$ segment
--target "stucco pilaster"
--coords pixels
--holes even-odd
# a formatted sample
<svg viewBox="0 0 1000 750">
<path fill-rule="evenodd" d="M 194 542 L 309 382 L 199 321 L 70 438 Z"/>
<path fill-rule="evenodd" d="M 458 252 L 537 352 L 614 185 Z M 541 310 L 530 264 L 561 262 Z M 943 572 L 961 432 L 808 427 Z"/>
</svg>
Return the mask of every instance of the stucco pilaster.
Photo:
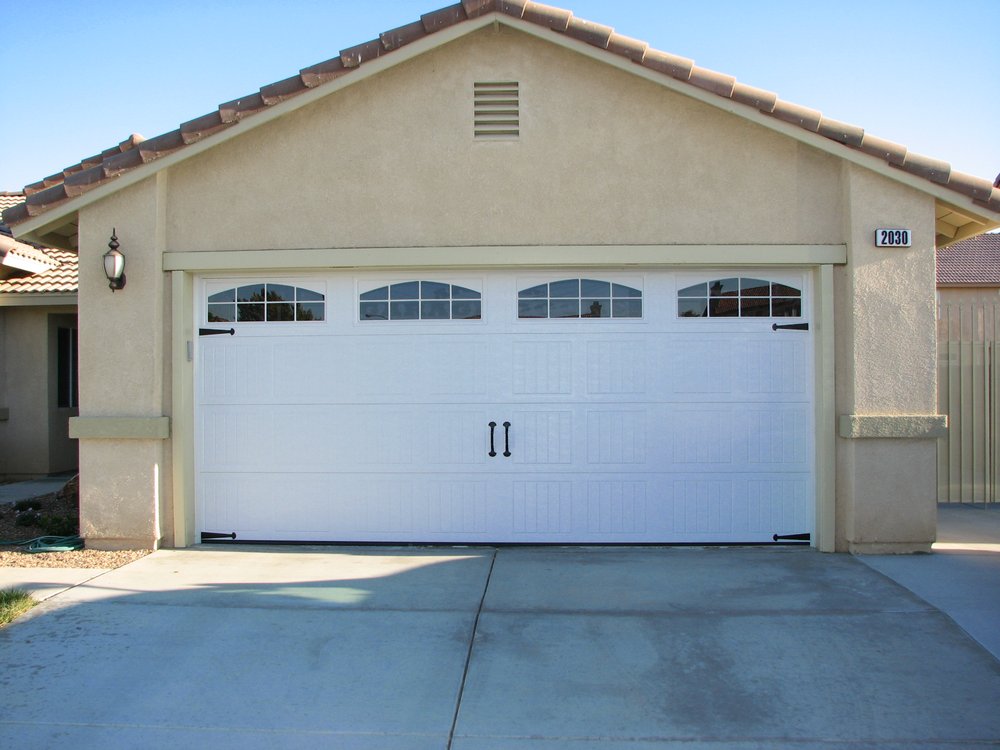
<svg viewBox="0 0 1000 750">
<path fill-rule="evenodd" d="M 837 411 L 849 424 L 869 423 L 855 418 L 886 417 L 885 423 L 904 416 L 911 421 L 936 414 L 934 216 L 934 199 L 898 185 L 870 171 L 851 165 L 844 165 L 845 229 L 849 263 L 838 273 Z M 838 549 L 856 551 L 913 551 L 928 549 L 936 534 L 935 443 L 931 436 L 901 429 L 885 432 L 899 437 L 865 437 L 864 431 L 841 431 L 838 440 Z M 911 228 L 914 246 L 907 248 L 876 248 L 874 234 L 878 227 Z"/>
<path fill-rule="evenodd" d="M 161 258 L 155 246 L 159 216 L 157 179 L 153 178 L 137 184 L 85 209 L 80 216 L 80 269 L 79 276 L 81 417 L 160 417 L 164 415 L 164 290 Z M 165 440 L 153 438 L 124 439 L 126 434 L 80 438 L 81 486 L 81 531 L 89 546 L 110 548 L 155 546 L 163 536 L 159 522 L 169 469 L 165 464 Z M 114 229 L 125 257 L 126 288 L 112 293 L 103 272 L 102 256 Z"/>
</svg>

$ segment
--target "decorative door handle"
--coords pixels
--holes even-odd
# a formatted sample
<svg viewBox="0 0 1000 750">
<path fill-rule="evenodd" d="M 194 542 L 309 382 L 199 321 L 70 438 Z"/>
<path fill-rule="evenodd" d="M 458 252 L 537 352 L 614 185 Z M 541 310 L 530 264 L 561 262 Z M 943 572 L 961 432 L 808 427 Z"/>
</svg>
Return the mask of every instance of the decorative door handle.
<svg viewBox="0 0 1000 750">
<path fill-rule="evenodd" d="M 495 457 L 497 454 L 494 447 L 494 434 L 497 423 L 491 420 L 488 424 L 490 431 L 490 450 L 488 454 L 491 457 Z"/>
<path fill-rule="evenodd" d="M 510 457 L 511 453 L 509 449 L 509 430 L 512 424 L 508 421 L 506 421 L 502 424 L 505 430 L 505 446 L 504 457 Z"/>
</svg>

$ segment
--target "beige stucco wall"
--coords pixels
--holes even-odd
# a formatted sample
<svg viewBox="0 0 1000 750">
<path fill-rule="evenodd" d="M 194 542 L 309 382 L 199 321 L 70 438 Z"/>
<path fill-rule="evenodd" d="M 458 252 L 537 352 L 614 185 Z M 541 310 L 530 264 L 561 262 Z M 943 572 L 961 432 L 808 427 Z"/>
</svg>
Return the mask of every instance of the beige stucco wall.
<svg viewBox="0 0 1000 750">
<path fill-rule="evenodd" d="M 837 414 L 934 415 L 934 199 L 742 118 L 508 28 L 483 30 L 250 131 L 87 207 L 80 215 L 82 336 L 81 391 L 84 416 L 175 416 L 170 396 L 171 377 L 190 378 L 191 367 L 179 357 L 171 370 L 169 279 L 162 272 L 162 252 L 368 247 L 593 245 L 846 244 L 850 263 L 835 274 Z M 837 549 L 906 551 L 927 548 L 934 533 L 933 439 L 836 439 Z M 171 452 L 186 452 L 171 440 L 81 440 L 84 531 L 93 546 L 172 544 Z M 515 142 L 475 142 L 472 137 L 472 82 L 509 79 L 521 83 L 522 137 Z M 107 289 L 99 259 L 115 226 L 127 261 L 128 287 L 115 295 Z M 876 249 L 872 234 L 879 225 L 911 227 L 916 243 L 910 249 Z"/>
<path fill-rule="evenodd" d="M 167 216 L 167 249 L 173 251 L 281 248 L 472 245 L 707 243 L 828 243 L 841 241 L 839 172 L 835 158 L 687 97 L 503 26 L 499 32 L 485 29 L 354 86 L 171 169 Z M 519 80 L 522 120 L 519 142 L 476 142 L 472 138 L 473 82 L 479 80 Z"/>
<path fill-rule="evenodd" d="M 81 339 L 80 362 L 80 417 L 158 417 L 164 415 L 164 362 L 170 355 L 164 347 L 169 340 L 169 316 L 165 316 L 164 277 L 157 245 L 159 208 L 157 178 L 149 179 L 86 209 L 80 216 L 79 298 Z M 91 547 L 152 547 L 162 540 L 160 502 L 169 496 L 169 473 L 163 439 L 80 439 L 81 531 Z M 102 258 L 114 228 L 126 259 L 126 288 L 112 293 L 104 276 Z"/>
<path fill-rule="evenodd" d="M 7 420 L 0 420 L 0 475 L 12 478 L 26 478 L 75 469 L 78 463 L 76 442 L 68 437 L 68 420 L 77 410 L 57 407 L 57 349 L 56 330 L 59 326 L 70 327 L 75 325 L 75 308 L 62 306 L 26 306 L 22 307 L 0 307 L 0 404 L 7 412 Z"/>
</svg>

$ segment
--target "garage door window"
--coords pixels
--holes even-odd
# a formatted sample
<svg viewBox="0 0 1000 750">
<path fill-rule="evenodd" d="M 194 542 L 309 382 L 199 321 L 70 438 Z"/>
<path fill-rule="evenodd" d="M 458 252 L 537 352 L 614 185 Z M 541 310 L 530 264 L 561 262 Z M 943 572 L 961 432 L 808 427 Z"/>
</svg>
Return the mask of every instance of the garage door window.
<svg viewBox="0 0 1000 750">
<path fill-rule="evenodd" d="M 236 322 L 242 323 L 257 322 L 282 322 L 323 321 L 325 317 L 325 294 L 316 291 L 283 283 L 264 282 L 232 287 L 208 296 L 207 320 L 211 323 Z"/>
<path fill-rule="evenodd" d="M 364 321 L 443 320 L 479 320 L 482 316 L 481 292 L 462 286 L 436 281 L 421 280 L 400 282 L 379 287 L 361 293 L 359 299 L 359 320 Z"/>
<path fill-rule="evenodd" d="M 717 279 L 689 286 L 678 291 L 678 316 L 688 318 L 777 317 L 801 317 L 801 290 L 792 286 L 762 279 L 745 277 L 730 277 Z"/>
<path fill-rule="evenodd" d="M 605 280 L 585 279 L 578 278 L 555 281 L 536 285 L 522 289 L 518 293 L 518 317 L 522 319 L 557 318 L 642 318 L 642 293 L 639 289 Z"/>
</svg>

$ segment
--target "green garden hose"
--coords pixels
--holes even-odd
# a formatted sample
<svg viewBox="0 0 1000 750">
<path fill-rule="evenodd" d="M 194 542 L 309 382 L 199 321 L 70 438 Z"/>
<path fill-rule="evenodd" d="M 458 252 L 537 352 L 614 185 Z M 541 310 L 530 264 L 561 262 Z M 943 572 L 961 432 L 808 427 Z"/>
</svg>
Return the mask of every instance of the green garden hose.
<svg viewBox="0 0 1000 750">
<path fill-rule="evenodd" d="M 0 540 L 0 546 L 14 546 L 31 553 L 44 552 L 66 552 L 84 549 L 84 541 L 80 536 L 72 535 L 70 536 L 43 536 L 21 541 L 10 541 Z"/>
</svg>

